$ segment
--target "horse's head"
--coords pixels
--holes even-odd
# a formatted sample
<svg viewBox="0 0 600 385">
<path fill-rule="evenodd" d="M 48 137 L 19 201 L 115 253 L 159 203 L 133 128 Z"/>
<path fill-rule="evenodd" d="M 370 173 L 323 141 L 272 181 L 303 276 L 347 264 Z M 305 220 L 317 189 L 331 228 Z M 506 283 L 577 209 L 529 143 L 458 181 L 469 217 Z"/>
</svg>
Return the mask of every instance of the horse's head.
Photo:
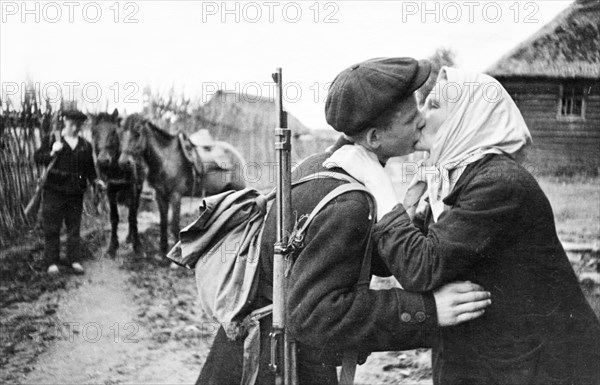
<svg viewBox="0 0 600 385">
<path fill-rule="evenodd" d="M 97 155 L 98 166 L 102 170 L 107 170 L 110 166 L 114 167 L 119 156 L 119 141 L 118 132 L 121 119 L 118 115 L 118 111 L 116 108 L 112 114 L 104 113 L 100 113 L 92 116 L 92 136 L 94 148 Z"/>
<path fill-rule="evenodd" d="M 119 166 L 125 169 L 131 170 L 137 165 L 137 160 L 141 157 L 145 150 L 147 145 L 147 138 L 144 127 L 147 121 L 139 114 L 131 114 L 125 121 L 119 138 L 120 140 L 120 149 Z"/>
</svg>

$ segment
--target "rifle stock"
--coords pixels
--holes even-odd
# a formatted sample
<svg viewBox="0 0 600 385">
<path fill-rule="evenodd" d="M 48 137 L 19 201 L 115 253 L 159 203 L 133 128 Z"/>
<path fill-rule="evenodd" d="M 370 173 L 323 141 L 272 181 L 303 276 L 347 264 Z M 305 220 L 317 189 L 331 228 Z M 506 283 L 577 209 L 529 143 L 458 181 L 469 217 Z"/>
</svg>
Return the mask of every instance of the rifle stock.
<svg viewBox="0 0 600 385">
<path fill-rule="evenodd" d="M 270 367 L 275 375 L 275 384 L 280 385 L 294 385 L 298 384 L 296 368 L 296 355 L 295 342 L 288 336 L 286 321 L 286 310 L 285 275 L 291 266 L 291 261 L 289 257 L 288 241 L 293 225 L 291 199 L 291 132 L 287 127 L 287 113 L 283 110 L 282 97 L 282 69 L 278 67 L 272 78 L 276 84 L 276 101 L 278 124 L 275 134 L 276 138 L 275 146 L 278 164 L 277 177 L 277 193 L 276 197 L 277 209 L 277 229 L 276 242 L 274 246 L 273 273 L 273 321 L 271 335 L 271 362 Z"/>
</svg>

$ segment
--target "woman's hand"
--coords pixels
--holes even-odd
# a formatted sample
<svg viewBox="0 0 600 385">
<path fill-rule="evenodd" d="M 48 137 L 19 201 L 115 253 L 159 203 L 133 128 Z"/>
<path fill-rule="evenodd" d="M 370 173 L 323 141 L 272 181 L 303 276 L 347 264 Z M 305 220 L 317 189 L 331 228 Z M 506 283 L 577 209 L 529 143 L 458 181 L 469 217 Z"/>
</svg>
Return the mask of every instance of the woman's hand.
<svg viewBox="0 0 600 385">
<path fill-rule="evenodd" d="M 484 314 L 484 309 L 491 304 L 491 294 L 478 285 L 468 281 L 466 282 L 456 282 L 447 284 L 441 287 L 434 292 L 434 296 L 437 310 L 438 322 L 439 326 L 453 326 L 479 317 Z"/>
</svg>

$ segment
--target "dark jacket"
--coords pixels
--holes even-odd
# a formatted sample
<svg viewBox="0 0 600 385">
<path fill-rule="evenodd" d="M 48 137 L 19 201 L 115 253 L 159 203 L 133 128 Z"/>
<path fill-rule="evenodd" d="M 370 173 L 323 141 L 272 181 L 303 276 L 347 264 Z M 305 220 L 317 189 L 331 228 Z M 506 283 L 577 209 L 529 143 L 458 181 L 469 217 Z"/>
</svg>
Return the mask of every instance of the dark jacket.
<svg viewBox="0 0 600 385">
<path fill-rule="evenodd" d="M 441 328 L 434 346 L 434 384 L 597 384 L 600 380 L 600 325 L 584 296 L 557 235 L 550 203 L 534 178 L 511 158 L 503 155 L 491 155 L 468 166 L 451 194 L 443 200 L 450 208 L 423 233 L 412 224 L 401 204 L 377 224 L 374 236 L 380 254 L 405 289 L 418 292 L 429 291 L 451 281 L 470 280 L 481 285 L 492 294 L 492 304 L 481 318 L 453 327 Z"/>
<path fill-rule="evenodd" d="M 358 292 L 354 289 L 359 276 L 370 225 L 368 201 L 364 193 L 352 192 L 337 198 L 315 217 L 306 235 L 303 248 L 296 258 L 288 279 L 288 317 L 290 331 L 300 344 L 301 356 L 318 361 L 325 358 L 337 360 L 341 351 L 356 350 L 364 352 L 410 349 L 429 345 L 432 334 L 437 328 L 437 316 L 433 294 L 416 294 L 397 289 Z M 325 195 L 344 182 L 332 179 L 320 179 L 293 187 L 292 198 L 294 211 L 298 217 L 310 213 Z M 267 220 L 262 242 L 259 293 L 267 293 L 262 300 L 272 291 L 272 266 L 276 226 L 276 210 L 272 210 Z M 307 158 L 295 172 L 294 180 L 319 172 L 329 172 L 321 166 L 330 154 L 324 153 Z M 381 260 L 374 256 L 373 271 L 381 275 L 388 274 Z"/>
<path fill-rule="evenodd" d="M 75 149 L 72 149 L 62 137 L 63 149 L 56 154 L 57 160 L 53 167 L 50 171 L 45 185 L 45 189 L 70 195 L 78 195 L 84 193 L 87 185 L 87 181 L 93 182 L 97 177 L 93 161 L 92 148 L 91 144 L 83 138 L 79 137 Z M 44 165 L 48 165 L 52 158 L 50 154 L 53 142 L 53 136 L 43 138 L 40 148 L 36 152 L 34 156 L 35 161 Z"/>
</svg>

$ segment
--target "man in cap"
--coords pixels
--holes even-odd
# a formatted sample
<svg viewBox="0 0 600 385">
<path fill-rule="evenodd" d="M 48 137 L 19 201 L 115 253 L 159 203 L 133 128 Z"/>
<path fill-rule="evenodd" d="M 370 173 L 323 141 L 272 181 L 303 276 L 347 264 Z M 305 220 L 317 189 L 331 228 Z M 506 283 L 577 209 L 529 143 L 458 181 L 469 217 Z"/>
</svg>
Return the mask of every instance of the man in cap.
<svg viewBox="0 0 600 385">
<path fill-rule="evenodd" d="M 429 346 L 431 337 L 439 325 L 452 325 L 478 317 L 489 303 L 489 294 L 477 285 L 466 282 L 449 284 L 432 293 L 414 294 L 395 288 L 384 290 L 356 290 L 368 240 L 370 224 L 368 200 L 364 193 L 352 192 L 339 197 L 325 206 L 314 219 L 305 235 L 303 248 L 297 254 L 288 278 L 287 301 L 288 326 L 291 334 L 298 342 L 298 372 L 300 384 L 337 384 L 336 369 L 341 363 L 342 351 L 358 351 L 363 360 L 372 351 L 403 350 Z M 340 73 L 333 83 L 326 104 L 327 120 L 334 128 L 358 141 L 364 141 L 386 158 L 414 151 L 413 146 L 424 123 L 417 109 L 413 92 L 427 80 L 430 72 L 430 62 L 404 58 L 370 60 L 351 67 Z M 230 341 L 221 327 L 196 384 L 222 384 L 239 383 L 243 373 L 244 340 Z M 257 295 L 247 312 L 269 305 L 272 300 L 273 252 L 276 230 L 276 209 L 269 213 L 262 238 Z M 327 194 L 345 182 L 334 179 L 319 179 L 298 185 L 292 189 L 293 209 L 298 217 L 310 213 Z M 260 319 L 261 335 L 258 384 L 272 384 L 274 377 L 269 371 L 271 316 Z M 293 174 L 294 181 L 315 173 L 329 172 L 322 164 L 333 151 L 314 155 L 302 162 Z M 389 277 L 387 269 L 377 255 L 373 255 L 371 273 Z"/>
<path fill-rule="evenodd" d="M 80 241 L 80 228 L 83 205 L 83 197 L 88 181 L 100 188 L 104 188 L 103 182 L 97 178 L 92 153 L 92 145 L 78 134 L 87 116 L 79 110 L 68 110 L 63 113 L 64 127 L 61 132 L 61 141 L 53 141 L 53 135 L 43 138 L 41 147 L 36 151 L 34 158 L 37 162 L 47 166 L 55 156 L 57 161 L 49 172 L 44 187 L 42 213 L 45 238 L 45 247 L 44 251 L 46 260 L 50 262 L 48 269 L 48 274 L 55 274 L 59 273 L 60 255 L 60 229 L 64 220 L 67 233 L 67 259 L 68 263 L 76 274 L 83 274 L 84 270 L 79 261 L 80 255 L 79 245 Z"/>
</svg>

